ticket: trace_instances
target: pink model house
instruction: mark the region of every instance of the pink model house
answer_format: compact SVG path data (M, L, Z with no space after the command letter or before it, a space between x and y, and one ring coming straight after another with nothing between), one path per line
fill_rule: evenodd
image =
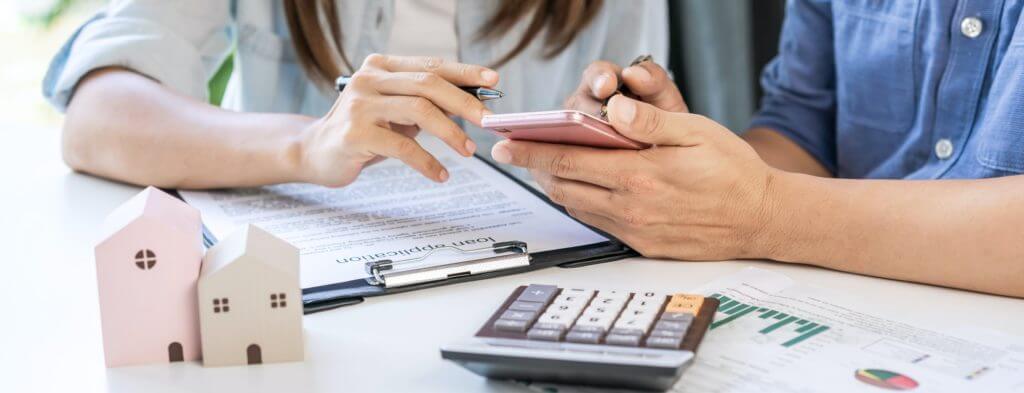
M195 208L153 187L149 187L112 212L105 221L101 239L95 248L95 254L106 367L199 360L201 354L197 307L197 281L203 254L200 213Z

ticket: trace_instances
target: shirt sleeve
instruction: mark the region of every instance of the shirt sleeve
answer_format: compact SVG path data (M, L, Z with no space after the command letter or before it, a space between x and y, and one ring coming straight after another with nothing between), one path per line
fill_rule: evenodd
M787 4L786 16L780 38L779 53L764 69L760 81L764 93L760 109L753 118L751 127L763 127L775 130L803 148L832 173L836 173L837 163L835 142L836 124L836 81L833 45L831 2L819 0L790 0Z
M658 64L667 64L668 58L668 17L667 2L658 0L643 0L641 1L617 1L605 2L605 7L614 7L605 11L612 14L611 22L607 28L607 37L600 59L623 65L627 65L639 55L650 54Z
M52 60L42 85L44 97L61 112L65 110L80 79L91 71L106 67L122 67L132 70L155 80L176 92L203 101L207 100L207 82L229 53L233 37L230 0L122 0L113 2L74 32Z

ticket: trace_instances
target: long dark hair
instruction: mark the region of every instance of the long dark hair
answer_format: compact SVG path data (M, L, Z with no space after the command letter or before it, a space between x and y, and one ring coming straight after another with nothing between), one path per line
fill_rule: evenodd
M502 0L498 9L483 25L488 27L477 32L476 40L493 40L505 34L523 18L531 18L527 28L517 45L508 53L498 59L491 67L499 67L518 55L543 31L544 35L544 58L551 58L565 50L575 38L594 18L602 6L604 0ZM354 70L341 45L341 29L334 0L283 0L293 44L300 62L309 77L322 86L329 87L337 76Z

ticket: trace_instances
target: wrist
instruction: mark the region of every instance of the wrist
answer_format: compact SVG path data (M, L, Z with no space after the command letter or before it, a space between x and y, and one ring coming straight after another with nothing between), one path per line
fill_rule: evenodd
M307 154L310 137L314 132L319 123L319 119L302 116L296 116L295 121L295 125L285 137L284 141L280 145L280 150L278 153L278 160L285 176L286 182L301 182L306 183L313 181L308 174L311 173L309 164L306 158Z
M774 168L770 168L764 182L764 193L756 215L757 229L754 234L743 258L752 259L768 259L782 261L792 261L790 253L793 246L795 215L799 209L798 205L802 202L800 197L806 190L804 175L779 170Z
M775 213L766 228L761 258L784 262L803 263L811 263L820 257L820 251L829 248L825 245L832 236L831 230L839 225L837 213L838 204L829 185L831 180L810 175L778 170L774 185Z

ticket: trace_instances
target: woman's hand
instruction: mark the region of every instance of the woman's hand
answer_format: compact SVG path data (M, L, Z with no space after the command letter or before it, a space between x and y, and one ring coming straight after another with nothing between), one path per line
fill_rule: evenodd
M386 157L396 158L433 180L444 183L448 178L448 172L440 162L413 140L420 128L436 136L463 156L471 156L477 147L448 115L457 116L479 126L482 116L491 112L477 98L461 90L458 86L495 86L499 78L496 72L485 67L446 61L430 57L404 57L373 54L366 59L327 115L311 124L302 134L300 146L300 178L304 181L334 187L344 186L354 181L363 168Z

